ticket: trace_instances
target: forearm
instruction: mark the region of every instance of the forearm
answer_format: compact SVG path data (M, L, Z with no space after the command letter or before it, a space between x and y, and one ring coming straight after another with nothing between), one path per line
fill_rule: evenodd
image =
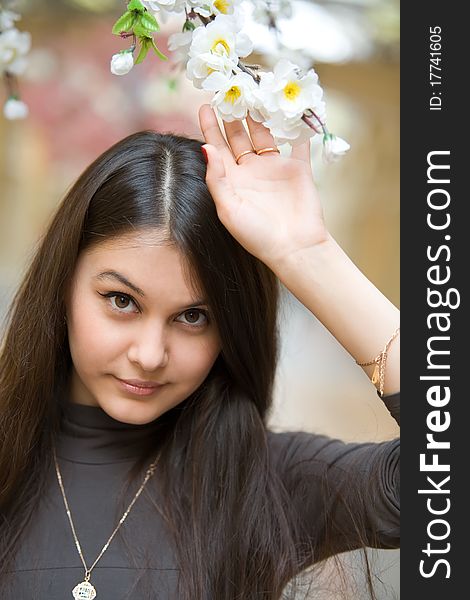
M327 241L313 247L295 252L270 267L282 282L300 302L314 314L352 356L359 363L372 361L383 349L385 344L399 325L399 311L365 276L354 264L333 239ZM400 339L398 335L389 347L385 373L384 394L390 394L399 390ZM370 377L374 369L374 365L363 368Z

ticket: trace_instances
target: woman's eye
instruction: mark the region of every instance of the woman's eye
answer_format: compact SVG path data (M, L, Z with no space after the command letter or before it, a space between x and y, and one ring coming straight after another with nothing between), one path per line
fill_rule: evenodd
M201 309L190 309L181 314L185 317L186 323L195 327L202 327L206 325L209 321L208 317L207 312Z
M127 294L116 292L111 292L104 294L99 294L106 298L112 310L116 312L128 314L139 312L139 308L133 299ZM195 328L201 328L207 325L209 321L207 311L200 309L192 308L183 312L178 318L184 317L184 323Z
M136 306L132 298L125 294L116 292L112 292L107 294L100 294L109 300L110 305L112 309L118 312L125 313L131 313L139 311L132 308Z

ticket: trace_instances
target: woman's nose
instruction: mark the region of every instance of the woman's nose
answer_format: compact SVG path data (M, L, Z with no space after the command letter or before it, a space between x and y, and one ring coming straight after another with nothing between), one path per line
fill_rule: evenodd
M144 326L139 331L130 346L128 352L128 358L131 362L139 364L140 368L145 371L152 372L167 365L169 355L168 351L166 335L162 327Z

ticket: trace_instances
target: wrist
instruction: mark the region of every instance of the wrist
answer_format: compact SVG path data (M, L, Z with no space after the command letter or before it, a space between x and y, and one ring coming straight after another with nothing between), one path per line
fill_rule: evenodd
M356 361L369 361L383 349L386 342L398 326L399 318L399 311L367 278L330 235L323 242L287 253L274 265L273 271L284 285L330 332ZM399 340L390 345L387 360L387 373L384 382L382 369L383 393L387 394L399 388ZM364 368L370 378L373 374L375 364Z
M292 246L279 253L277 257L270 260L268 265L275 274L282 280L284 274L287 274L302 268L306 263L322 265L338 258L338 254L341 250L329 232L326 230L314 244L302 246Z

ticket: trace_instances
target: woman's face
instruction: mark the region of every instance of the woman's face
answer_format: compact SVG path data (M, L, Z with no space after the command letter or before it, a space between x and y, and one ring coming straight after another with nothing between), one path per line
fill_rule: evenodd
M220 351L220 342L217 330L208 313L208 306L203 298L184 281L182 257L174 246L159 245L156 234L146 231L140 231L103 242L81 253L78 260L66 302L68 336L73 365L70 389L71 402L101 407L112 418L126 423L143 424L150 422L188 397L204 381Z

